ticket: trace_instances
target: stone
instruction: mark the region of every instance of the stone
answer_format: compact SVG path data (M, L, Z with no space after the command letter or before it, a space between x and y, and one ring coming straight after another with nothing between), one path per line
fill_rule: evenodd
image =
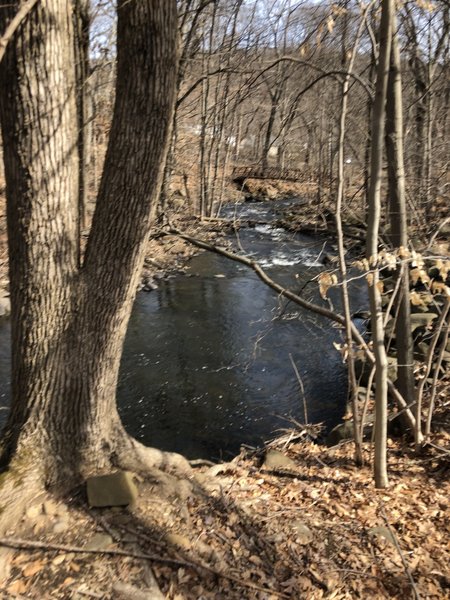
M53 527L53 532L57 534L66 532L69 528L69 523L65 520L58 520Z
M142 290L143 291L149 292L154 291L158 289L158 286L153 279L148 279L143 283Z
M133 474L126 471L118 471L108 475L92 477L87 479L87 493L89 506L94 507L126 506L135 502L138 496L138 491L133 479Z
M322 258L323 263L325 266L330 265L336 264L338 262L339 258L336 256L329 253L325 253Z
M342 442L353 439L353 421L348 420L339 424L330 431L326 438L326 445L330 447L337 445Z
M58 506L56 502L52 500L46 500L43 504L43 510L44 514L49 516L56 515L57 515L59 511Z
M355 371L357 379L361 387L367 387L372 370L373 366L371 363L365 359L355 359ZM392 356L387 356L388 366L388 376L394 383L397 378L397 359Z
M105 550L113 544L113 538L109 534L103 533L97 533L85 544L84 548L87 550L91 550L98 551Z
M312 542L314 538L313 534L309 527L303 522L299 520L297 520L292 523L292 527L297 536L296 539L297 542L302 545L306 545Z
M215 477L227 471L230 467L230 463L221 463L213 466L208 469L208 474L212 476L213 477Z
M26 517L30 520L34 521L36 518L42 514L42 505L40 504L38 505L33 505L27 508L26 511Z
M447 349L443 351L442 356L443 361L448 362L450 361L450 350ZM447 347L448 349L448 346Z
M444 221L440 228L440 233L443 235L450 235L450 220L447 219L447 221Z
M387 358L388 366L388 377L391 381L395 382L397 380L398 372L398 363L397 358L396 358L392 356L388 356Z
M383 309L387 307L389 305L391 297L391 295L390 293L386 293L381 295L381 304Z
M391 532L387 527L381 526L377 526L379 527L375 527L368 529L368 534L374 537L381 537L388 541L390 543L395 546L395 541L394 537Z
M423 361L428 357L429 348L429 344L424 341L421 341L415 345L414 350L414 356L420 360Z
M185 536L172 532L170 532L165 535L166 542L179 548L183 550L187 550L187 551L191 549L192 545L191 541Z
M396 320L391 317L389 317L385 327L385 335L387 339L394 338L394 340L396 336L395 331L395 321Z
M271 469L296 468L296 463L291 459L284 454L278 451L274 450L269 450L266 452L265 459L263 465L264 468Z
M433 320L437 318L438 314L429 312L422 313L412 313L410 318L411 328L412 333L417 329L421 327L427 327Z
M357 390L359 402L360 401L362 402L366 400L367 396L367 391L368 393L367 387L362 386L358 386ZM370 397L373 397L373 392L371 389L369 393Z
M142 589L130 584L118 582L113 585L113 596L115 600L164 600L165 596L156 585L151 588L146 588Z
M442 308L445 304L447 300L447 295L445 294L438 293L434 293L432 297L432 301L434 305L437 305Z

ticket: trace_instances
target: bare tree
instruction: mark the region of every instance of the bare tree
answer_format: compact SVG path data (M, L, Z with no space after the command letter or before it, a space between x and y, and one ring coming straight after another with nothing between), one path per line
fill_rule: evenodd
M351 398L355 447L355 460L358 465L363 465L362 436L359 419L358 400L358 389L354 357L350 302L347 283L347 272L342 221L342 208L344 197L345 175L344 176L346 123L348 106L348 99L351 76L364 24L365 16L370 4L363 11L359 28L350 57L349 63L347 67L348 73L343 80L341 86L341 102L339 119L337 188L336 195L336 227L338 243L339 261L341 280L341 290L343 309L346 322L345 329L345 334L348 351L348 371L349 391ZM347 60L346 55L345 41L343 45L342 60L344 69Z
M369 294L371 314L371 330L376 369L375 380L375 456L374 465L375 483L377 487L383 488L388 486L386 449L387 439L387 357L384 342L384 333L383 316L379 283L378 254L378 239L381 211L381 192L383 143L385 127L385 110L392 37L392 13L394 9L393 0L382 0L382 10L379 34L379 41L380 47L377 71L377 77L371 129L372 134L371 141L370 180L368 195L368 216L366 254L371 270L369 274Z
M389 75L387 91L386 147L388 176L388 205L391 240L393 245L397 250L403 248L404 257L408 246L408 229L405 190L405 175L403 155L403 115L401 65L397 36L397 21L395 12L392 12L392 40ZM397 385L400 392L409 405L414 401L414 368L413 345L410 314L411 314L409 291L409 271L407 267L399 266L396 276L401 279L397 299L396 336L396 343L398 363L398 376ZM420 427L420 420L416 416L416 427ZM407 427L402 414L401 418L403 426Z

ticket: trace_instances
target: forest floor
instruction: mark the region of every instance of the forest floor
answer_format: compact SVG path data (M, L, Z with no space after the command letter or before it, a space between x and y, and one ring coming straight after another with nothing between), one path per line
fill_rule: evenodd
M369 443L365 447L366 467L355 468L351 442L330 449L308 440L305 431L291 430L258 454L245 452L227 464L197 467L188 487L185 482L164 492L164 486L138 479L139 498L133 507L88 509L84 489L76 490L68 502L42 498L28 508L21 522L12 525L5 538L0 539L1 598L137 600L264 599L290 598L294 599L413 598L442 599L450 597L450 572L449 453L429 445L419 457L400 441L389 441L389 489L375 490L370 466L371 454ZM436 415L437 432L432 439L438 447L450 447L448 402L443 401Z

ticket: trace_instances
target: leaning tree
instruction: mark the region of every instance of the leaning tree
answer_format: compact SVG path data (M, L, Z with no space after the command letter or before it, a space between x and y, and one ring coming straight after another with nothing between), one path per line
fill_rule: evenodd
M18 475L29 491L37 486L68 486L94 471L106 471L115 466L127 467L182 463L184 459L141 446L125 432L117 412L115 396L121 353L152 217L160 187L174 107L177 64L177 27L176 0L119 0L117 10L117 76L115 106L106 157L91 228L83 258L79 257L80 144L79 59L82 53L85 0L38 0L11 36L0 67L0 110L6 183L12 315L12 409L1 442L1 459L5 473L1 481L0 495L16 489ZM13 0L0 8L0 31L4 32L23 6L19 0Z

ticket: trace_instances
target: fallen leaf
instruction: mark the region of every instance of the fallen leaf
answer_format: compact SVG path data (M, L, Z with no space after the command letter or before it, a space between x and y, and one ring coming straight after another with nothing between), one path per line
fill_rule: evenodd
M326 272L322 272L318 277L319 287L320 294L323 299L327 299L327 293L330 287L331 287L337 283L337 276L334 274Z
M46 562L40 560L27 564L22 570L22 575L25 577L31 577L35 575L37 573L45 566Z
M7 591L11 594L25 594L27 591L28 586L26 582L22 579L18 579L10 584L7 589Z

